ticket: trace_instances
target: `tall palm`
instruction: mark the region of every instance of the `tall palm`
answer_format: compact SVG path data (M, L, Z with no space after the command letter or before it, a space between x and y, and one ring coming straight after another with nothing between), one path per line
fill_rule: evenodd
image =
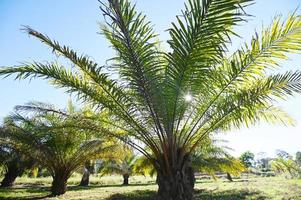
M53 178L51 189L51 195L55 196L63 194L66 192L67 181L74 171L75 171L85 164L86 161L93 158L102 152L109 151L112 145L97 133L85 130L81 129L79 124L83 123L79 117L77 112L67 112L56 109L52 105L37 103L31 103L24 106L19 106L16 108L17 112L6 119L6 126L8 129L1 132L0 136L3 137L9 138L8 143L16 146L21 145L27 147L23 149L24 153L31 154L33 152L37 152L35 158L39 164L47 169ZM99 139L93 137L96 133Z
M250 0L188 0L184 9L169 29L170 37L168 41L170 52L163 52L160 48L160 42L150 22L128 0L108 0L106 4L101 1L101 10L105 17L105 22L100 28L102 33L108 40L117 54L108 65L109 71L86 56L77 54L74 50L55 41L32 28L26 27L25 31L50 46L54 53L70 60L75 67L70 69L57 62L31 62L20 66L1 68L0 74L5 76L16 75L16 79L23 79L31 77L38 77L50 80L53 85L67 89L67 92L77 94L80 99L97 107L109 110L115 119L109 122L111 126L118 127L140 143L128 142L135 148L150 159L157 171L158 193L159 199L172 200L193 199L194 176L190 160L190 155L205 137L212 132L251 125L261 120L272 122L289 122L285 113L274 105L276 101L301 92L301 72L273 73L269 70L278 69L280 61L288 59L287 53L300 53L301 43L301 17L293 13L284 20L279 17L275 18L269 27L254 35L252 41L230 55L227 49L231 42L231 38L236 35L233 28L246 20L248 16L243 9L254 2ZM148 153L144 145L151 149L152 154ZM125 123L122 127L118 126L119 121ZM115 135L111 131L107 130L106 134ZM110 76L113 69L115 76Z

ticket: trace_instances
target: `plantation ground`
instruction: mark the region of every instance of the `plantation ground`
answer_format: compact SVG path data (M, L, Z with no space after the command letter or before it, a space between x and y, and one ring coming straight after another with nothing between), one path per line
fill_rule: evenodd
M0 199L52 199L50 200L59 199L72 199L74 200L84 199L117 200L146 200L155 199L155 197L157 186L154 179L142 177L132 177L130 181L132 185L128 186L119 186L122 182L121 177L114 176L100 178L96 177L91 177L91 186L86 188L75 186L80 182L80 177L71 177L68 183L69 186L66 194L62 196L54 198L48 198L47 195L49 194L48 190L51 182L51 178L39 178L35 179L31 178L18 178L15 186L11 189L0 189ZM198 178L195 188L195 200L216 200L218 199L225 200L259 199L261 200L266 199L301 200L301 180L290 180L280 177L264 178L258 177L236 179L231 183L223 179L217 181L209 180L199 180Z

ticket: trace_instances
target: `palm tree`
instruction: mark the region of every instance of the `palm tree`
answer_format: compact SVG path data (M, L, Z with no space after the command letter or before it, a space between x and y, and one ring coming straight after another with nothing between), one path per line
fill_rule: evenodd
M10 145L3 143L5 144L0 144L0 165L4 167L4 177L1 183L0 187L12 187L15 181L18 176L22 176L26 169L30 169L34 166L35 162L33 158L23 154L20 150L21 149L17 149Z
M35 77L47 79L56 87L66 88L67 92L77 94L80 99L99 108L108 110L115 120L108 121L109 125L127 132L127 136L140 142L127 142L150 160L157 170L158 190L158 198L166 200L189 200L193 198L194 177L191 162L191 155L207 135L214 132L252 125L259 121L290 123L285 112L276 106L275 102L301 92L301 72L274 73L272 70L279 68L281 60L288 60L287 53L300 53L301 45L301 17L293 13L286 19L277 16L269 27L254 35L250 44L246 44L231 55L227 50L235 33L233 28L245 22L249 17L243 9L254 2L250 0L187 0L185 7L170 28L169 52L164 52L150 22L127 0L108 0L106 4L101 1L101 10L105 17L105 22L100 28L103 35L108 39L116 53L106 67L99 65L87 56L78 54L70 48L29 27L23 28L28 34L37 38L50 47L54 53L69 59L74 67L70 69L57 62L31 62L15 67L5 67L0 70L2 76L16 75L16 79ZM101 130L126 142L124 137L117 136L108 129L104 128ZM125 125L119 127L119 121ZM148 147L152 153L147 152Z
M83 173L81 181L79 185L82 186L87 186L89 185L90 175L93 170L93 166L91 161L89 160L85 162L83 169Z
M111 174L116 173L114 174L119 174L123 176L123 185L129 185L129 178L134 172L134 168L136 163L137 157L138 156L134 154L133 149L132 149L127 146L120 144L118 144L114 143L120 148L115 148L118 150L113 152L112 153L112 157L105 159L104 160L101 170L101 175Z
M6 122L6 126L8 129L2 132L3 137L6 137L10 139L8 142L14 145L21 145L27 147L22 150L28 154L36 152L35 158L39 164L47 169L53 178L51 189L51 195L55 196L63 194L66 192L67 181L74 171L75 171L85 164L85 162L89 160L103 152L108 151L112 145L104 137L101 139L94 138L93 135L97 134L98 138L102 138L100 134L81 129L79 124L84 123L79 116L78 112L67 112L56 109L51 105L39 103L31 103L24 106L20 106L16 107L16 113L10 116Z

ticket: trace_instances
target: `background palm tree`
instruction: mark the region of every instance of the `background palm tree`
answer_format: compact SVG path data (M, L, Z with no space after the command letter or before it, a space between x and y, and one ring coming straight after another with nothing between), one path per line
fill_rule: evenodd
M85 162L89 160L103 152L108 151L112 145L107 139L105 142L98 132L98 139L94 138L94 132L85 131L78 127L81 122L78 112L74 112L73 107L69 107L68 113L57 109L50 105L41 103L30 103L24 106L20 106L16 107L16 113L7 118L6 125L7 128L1 132L1 136L10 139L6 142L16 146L20 145L24 146L23 151L29 155L33 152L37 152L35 158L37 162L48 170L53 178L51 189L51 195L55 196L63 194L66 192L67 181L74 171L75 171L85 164Z
M2 145L0 141L0 164L4 169L4 177L1 183L0 187L10 187L14 184L15 180L18 176L22 176L26 169L30 169L34 167L35 162L33 158L21 152L22 150L19 148L14 147L11 145L5 143L5 141ZM2 137L0 140L1 141Z
M114 143L120 148L114 148L118 150L113 152L112 151L112 156L108 159L104 159L100 173L103 175L110 174L119 174L123 176L123 185L129 185L129 177L134 174L134 168L136 163L137 157L134 153L133 149L123 144Z
M93 173L94 165L93 167L93 162L90 161L92 160L87 160L89 161L86 161L83 167L83 173L80 184L78 185L83 186L87 186L89 185L90 175L92 171Z
M169 30L170 36L168 42L170 51L164 52L150 22L128 0L108 0L106 4L101 2L101 10L105 17L105 23L100 26L101 32L108 40L116 52L116 56L108 64L109 71L96 63L87 56L78 54L73 50L28 27L24 28L30 35L36 37L51 48L55 54L64 56L71 61L75 68L70 69L57 62L31 62L20 66L1 68L0 74L6 76L15 74L17 79L38 77L51 80L51 84L67 89L67 92L77 94L80 99L99 108L108 110L113 117L108 123L115 128L123 129L131 139L128 144L135 148L152 162L157 171L158 193L159 199L170 200L189 200L193 198L194 177L190 156L208 134L215 132L252 125L259 121L289 124L293 123L284 112L276 106L275 102L301 92L301 71L276 74L271 70L279 68L281 59L286 61L288 53L300 53L301 45L301 17L293 13L284 20L280 17L276 17L270 26L255 34L250 43L246 43L238 50L231 54L227 50L235 33L233 28L245 21L249 17L243 9L254 2L250 0L188 0L184 8ZM101 130L126 142L126 139L117 135L108 128ZM116 76L109 74L113 69ZM145 151L148 147L152 152ZM119 127L120 122L125 125Z

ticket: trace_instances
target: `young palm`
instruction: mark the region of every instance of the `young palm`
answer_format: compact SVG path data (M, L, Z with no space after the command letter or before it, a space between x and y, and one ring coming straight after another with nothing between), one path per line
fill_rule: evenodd
M39 164L47 169L53 178L51 189L51 195L55 196L63 194L66 192L67 181L74 171L75 171L85 164L86 161L93 158L103 152L109 151L112 145L107 141L103 141L104 139L95 139L94 136L97 133L81 129L79 124L84 123L77 112L67 112L53 108L53 106L39 103L32 103L25 106L17 106L17 112L9 117L7 122L6 122L8 129L2 132L2 135L8 138L10 143L17 146L20 145L27 147L23 149L24 153L31 154L32 152L36 152L35 158ZM26 112L23 116L21 111ZM102 137L98 134L97 134L99 138Z
M231 55L226 51L231 42L231 37L236 35L233 28L245 21L248 16L243 9L248 5L253 4L253 0L188 0L183 11L169 29L170 37L168 41L170 52L163 52L159 47L158 35L154 33L153 27L142 13L136 11L136 7L126 0L108 0L107 3L101 3L101 9L106 21L100 28L102 33L109 41L116 51L116 55L109 64L108 69L114 69L118 76L110 76L107 70L97 64L87 56L79 55L71 49L28 27L24 28L27 32L52 48L54 53L64 56L72 62L75 68L70 69L57 62L39 63L41 62L26 63L22 66L1 68L0 74L6 76L14 74L19 79L38 77L51 80L51 84L64 88L70 93L76 93L80 99L97 107L109 110L115 119L109 122L111 126L118 127L140 143L128 143L150 159L157 171L158 193L159 199L170 200L193 199L194 177L190 159L191 154L204 138L212 132L253 124L261 120L272 122L289 122L285 113L274 105L276 101L301 92L301 71L276 74L269 70L279 68L280 61L288 59L287 53L300 53L301 45L301 17L293 13L284 20L279 17L275 18L269 27L254 35L250 44L246 44ZM106 130L106 134L115 135L110 130ZM120 127L116 122L121 122L126 125ZM144 145L151 150L151 154L146 151Z

